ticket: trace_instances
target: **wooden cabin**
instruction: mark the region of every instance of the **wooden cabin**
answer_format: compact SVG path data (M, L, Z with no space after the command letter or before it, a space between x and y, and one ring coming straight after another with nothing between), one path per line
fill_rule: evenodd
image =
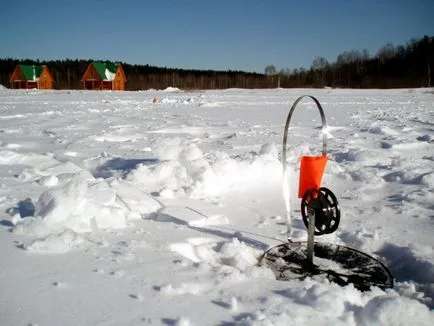
M89 90L125 90L126 76L122 67L121 64L117 64L100 62L94 62L90 63L83 76L81 80L83 85L83 88Z
M40 89L54 89L54 79L47 66L43 65L24 65L20 64L16 66L9 80L11 88L16 89L29 89L33 88Z

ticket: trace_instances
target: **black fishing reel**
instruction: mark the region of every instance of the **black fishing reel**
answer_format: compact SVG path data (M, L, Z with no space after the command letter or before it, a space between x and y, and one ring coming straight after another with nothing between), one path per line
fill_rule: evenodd
M340 211L338 201L335 195L327 188L321 186L318 190L314 189L307 190L302 199L301 206L301 211L304 224L308 228L310 218L314 215L315 217L315 230L314 234L317 235L330 234L337 230L340 220Z

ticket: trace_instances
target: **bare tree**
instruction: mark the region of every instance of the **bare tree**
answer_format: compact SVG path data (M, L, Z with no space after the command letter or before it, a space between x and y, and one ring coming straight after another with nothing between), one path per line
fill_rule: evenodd
M317 57L313 60L312 65L312 69L315 70L322 70L326 69L329 65L329 62L323 57Z
M326 85L326 77L327 69L330 65L328 61L323 57L316 57L313 61L311 67L314 73L315 82L317 86L322 87Z
M380 48L377 53L377 58L380 59L381 62L383 62L395 56L395 55L397 51L392 43L387 43L387 44Z
M278 74L283 77L289 77L291 74L291 69L287 68L283 69L281 69Z
M268 76L273 76L277 74L277 71L274 65L267 65L265 69L264 74Z

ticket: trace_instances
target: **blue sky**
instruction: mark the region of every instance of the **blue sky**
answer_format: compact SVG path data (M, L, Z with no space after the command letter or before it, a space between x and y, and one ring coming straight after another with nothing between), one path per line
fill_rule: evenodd
M255 71L262 73L267 65L273 64L278 70L288 68L310 67L315 57L321 56L332 62L336 61L337 55L345 51L367 49L372 56L385 44L404 45L412 38L419 38L425 35L434 36L434 0L245 0L179 0L115 0L45 0L33 1L21 0L0 3L0 57L25 58L46 60L67 58L116 60L134 64L146 64L164 67L202 69Z

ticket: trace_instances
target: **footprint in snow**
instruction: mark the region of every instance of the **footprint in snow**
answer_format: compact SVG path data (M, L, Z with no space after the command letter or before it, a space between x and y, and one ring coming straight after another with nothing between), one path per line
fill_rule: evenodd
M105 272L105 270L103 269L96 268L98 269L94 269L93 272L100 274L106 273Z
M62 289L66 288L68 287L67 283L63 282L53 282L52 285L57 288Z
M125 271L123 270L116 270L118 271L113 271L109 274L112 275L118 278L123 277L125 275Z
M130 294L129 297L136 300L140 301L140 302L144 300L143 296L140 294Z

